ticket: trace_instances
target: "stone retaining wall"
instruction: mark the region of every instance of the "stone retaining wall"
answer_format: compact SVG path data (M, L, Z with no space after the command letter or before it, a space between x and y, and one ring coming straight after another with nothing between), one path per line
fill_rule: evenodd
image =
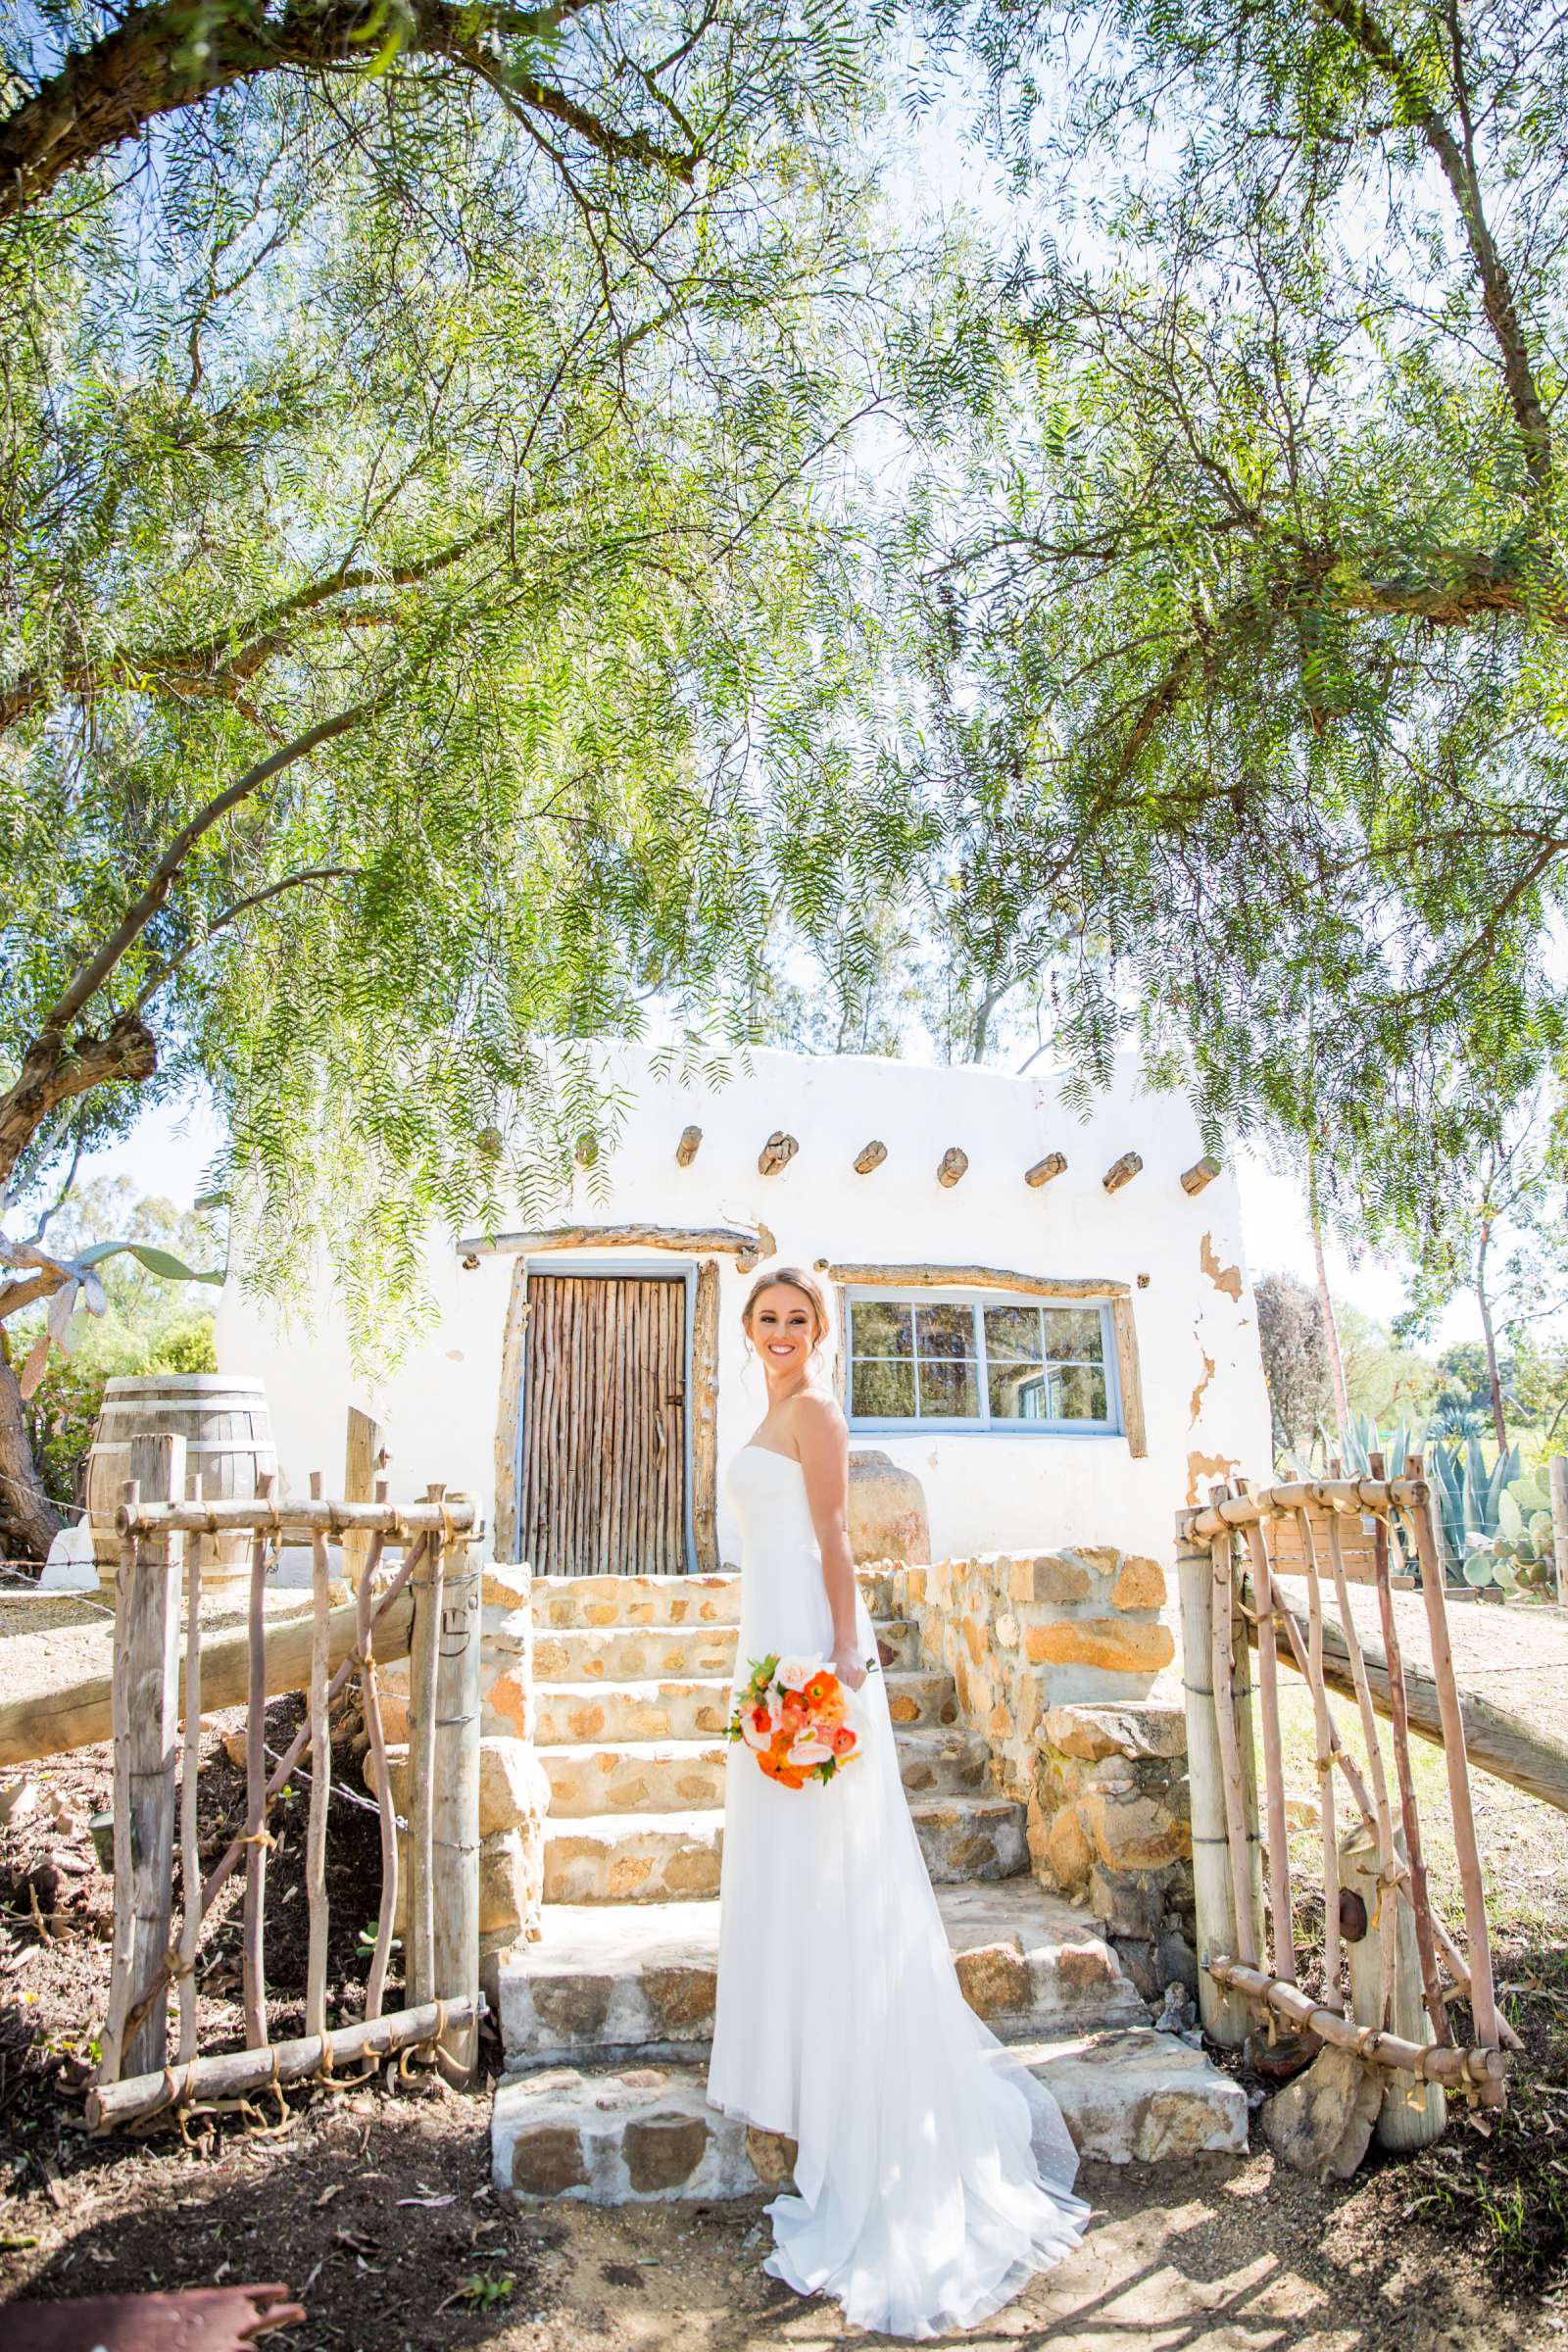
M544 1821L550 1798L548 1780L533 1747L532 1618L528 1568L492 1562L484 1568L482 1592L479 1928L482 1962L540 1936L544 1874ZM408 1661L401 1659L378 1670L395 1806L406 1816ZM364 1776L373 1790L372 1761L367 1753ZM400 1877L399 1933L407 1870Z
M989 1554L922 1566L888 1565L893 1610L916 1621L926 1661L953 1674L962 1713L991 1740L993 1775L1000 1790L1025 1806L1031 1866L1045 1883L1088 1903L1098 1922L1119 1937L1157 1944L1165 1916L1182 1919L1190 1902L1184 1727L1180 1706L1149 1699L1155 1677L1175 1659L1175 1639L1160 1615L1167 1597L1164 1573L1157 1561L1098 1545L1039 1554Z
M1073 1900L1085 1902L1103 1932L1111 1936L1142 1993L1153 2000L1173 1979L1196 1989L1190 1819L1184 1707L1170 1699L1149 1699L1050 1707L1042 1725L1038 1770L1039 1803L1049 1823L1043 1874Z

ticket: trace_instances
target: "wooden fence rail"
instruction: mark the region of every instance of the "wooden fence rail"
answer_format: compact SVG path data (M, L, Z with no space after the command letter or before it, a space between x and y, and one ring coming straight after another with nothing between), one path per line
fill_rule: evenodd
M392 1505L379 1479L371 1501L326 1499L315 1475L310 1498L281 1498L268 1476L254 1501L208 1503L185 1478L182 1439L137 1438L118 1518L122 1543L110 1697L114 1751L114 1921L109 2007L89 2119L97 2130L138 2121L189 2100L305 2077L368 2053L429 2043L449 2081L467 2081L477 2058L478 1988L479 1525L472 1503L433 1485L419 1503ZM356 1673L378 1777L383 1873L377 1934L363 2022L332 2029L327 2018L330 1707ZM307 1752L312 1760L306 1860L308 1946L304 2037L283 2045L270 2041L267 2006L265 1929L270 1808ZM398 1886L398 1841L374 1667L384 1628L386 1655L411 1655L410 1890L405 2012L381 2016ZM221 1886L244 1866L242 1974L246 2051L198 2056L195 1974L201 1928ZM196 1805L201 1712L244 1695L248 1702L245 1825L203 1880ZM252 1536L247 1632L219 1642L222 1672L211 1674L202 1640L200 1535L244 1529ZM279 1544L292 1537L312 1548L310 1622L268 1631L265 1610L266 1575ZM265 1740L268 1695L303 1688L307 1716L281 1759L271 1764ZM332 1610L328 1540L337 1537L359 1570L353 1608ZM170 1989L179 1991L178 2083L168 2067ZM172 1932L176 1807L183 1902L178 1938ZM89 1739L96 1707L77 1692L72 1729ZM180 1725L180 1571L184 1571L183 1721ZM387 1562L388 1544L404 1547L396 1569Z
M1503 2042L1517 2040L1496 2008L1459 1695L1455 1681L1432 1494L1414 1456L1401 1477L1348 1479L1286 1483L1252 1494L1244 1481L1213 1490L1209 1506L1181 1514L1177 1525L1202 2016L1215 2040L1239 2046L1258 2014L1351 2052L1388 2076L1377 2131L1384 2145L1410 2146L1436 2136L1445 2122L1445 2090L1494 2105L1503 2098ZM1464 1907L1466 1958L1430 1903L1409 1745L1410 1716L1393 1608L1390 1532L1401 1525L1419 1566L1431 1655L1430 1691L1446 1757L1448 1809ZM1302 1990L1295 1929L1278 1678L1281 1639L1312 1694L1323 1917L1322 1984L1315 1996ZM1369 1660L1351 1611L1343 1529L1348 1516L1373 1520L1372 1557L1385 1646ZM1280 1535L1286 1528L1307 1585L1304 1623L1282 1603L1278 1585ZM1368 1768L1355 1767L1334 1719L1334 1686L1354 1698ZM1265 1895L1250 1660L1255 1643L1267 1867ZM1475 2046L1455 2050L1447 2005L1461 1995L1470 2002ZM1342 1837L1337 1799L1343 1782L1360 1821ZM1380 1694L1390 1719L1389 1756L1379 1728Z

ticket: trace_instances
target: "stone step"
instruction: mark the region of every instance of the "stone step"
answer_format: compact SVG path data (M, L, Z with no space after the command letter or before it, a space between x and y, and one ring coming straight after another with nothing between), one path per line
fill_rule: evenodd
M546 1820L543 1900L547 1903L640 1903L716 1894L719 1883L723 1813L712 1806L666 1813L639 1812ZM1003 1879L1028 1868L1024 1808L1002 1795L916 1798L909 1810L933 1883Z
M728 1741L719 1739L685 1740L640 1740L540 1747L536 1751L550 1781L552 1820L609 1813L679 1810L722 1805ZM904 1786L913 1795L991 1794L990 1746L984 1736L960 1726L900 1731L897 1745Z
M492 2120L492 2178L498 2191L529 2203L563 2197L600 2204L743 2196L787 2182L794 2154L792 2142L718 2114L707 2104L702 2064L643 2064L618 2070L555 2067L501 2082ZM1242 2086L1186 2042L1147 2029L1015 2044L1016 2054L1054 2094L1082 2157L1102 2162L1188 2162L1200 2153L1245 2154L1249 2111Z
M637 1626L686 1626L738 1625L740 1612L740 1578L737 1572L698 1576L546 1576L530 1580L535 1631ZM891 1615L891 1578L885 1570L860 1569L856 1580L872 1618Z
M667 1626L609 1626L565 1629L540 1628L534 1638L533 1668L537 1684L621 1683L673 1678L731 1680L735 1668L738 1627L727 1625ZM874 1625L884 1668L918 1668L921 1663L918 1627L911 1619L883 1619Z
M542 1746L647 1740L692 1740L723 1733L728 1718L730 1686L724 1681L681 1677L619 1683L541 1684L536 1687L535 1740ZM958 1712L954 1677L942 1671L893 1670L886 1675L888 1705L896 1727L955 1725Z
M508 2069L573 2063L626 2063L633 2057L694 2055L710 2034L716 1982L720 1906L714 1899L630 1905L546 1903L540 1938L505 1958L497 1971L500 2027ZM1037 2038L1147 2023L1147 2012L1111 1946L1095 1934L1084 1916L1026 1875L987 1883L939 1886L937 1898L966 1999L1003 2039Z

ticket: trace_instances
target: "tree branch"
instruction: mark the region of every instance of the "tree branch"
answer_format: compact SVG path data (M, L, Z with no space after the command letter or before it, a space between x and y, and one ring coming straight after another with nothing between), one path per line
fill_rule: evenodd
M149 979L135 999L135 1010L141 1011L198 948L239 919L242 915L291 890L318 882L358 877L359 868L327 866L298 871L238 900L214 920L199 937L193 937Z
M110 937L73 978L44 1019L41 1034L59 1033L75 1018L166 901L179 869L195 845L223 815L281 771L362 722L376 706L368 700L332 716L261 760L197 812L172 840L148 883Z
M188 108L238 82L286 68L317 72L366 67L378 19L370 0L288 0L279 16L269 16L265 0L243 0L201 12L202 43L195 44L189 0L158 0L129 10L106 36L69 57L63 68L0 120L0 220L18 216L65 177L141 132L157 118ZM540 9L433 0L408 0L407 54L443 57L510 91L514 101L563 124L609 161L633 162L690 178L695 159L666 150L645 130L619 130L560 89L526 74L513 75L482 44L487 33L530 44L546 40L601 0L561 0Z
M1364 0L1316 0L1316 4L1339 25L1393 85L1408 122L1420 132L1441 168L1455 200L1481 285L1483 310L1501 358L1503 378L1521 439L1527 470L1536 491L1544 499L1552 484L1553 451L1548 417L1534 376L1525 330L1516 308L1510 279L1498 254L1485 213L1479 179L1467 139L1463 145L1429 100L1422 77ZM1462 46L1456 20L1452 18L1454 85L1463 112L1468 105L1463 80Z

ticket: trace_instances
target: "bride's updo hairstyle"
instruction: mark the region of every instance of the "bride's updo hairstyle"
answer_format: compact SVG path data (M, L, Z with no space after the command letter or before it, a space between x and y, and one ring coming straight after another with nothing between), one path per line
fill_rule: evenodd
M752 1323L757 1302L762 1294L775 1287L788 1287L800 1293L810 1306L813 1325L812 1349L819 1347L831 1328L821 1288L810 1274L798 1267L784 1266L759 1276L746 1298L741 1315L742 1327L750 1345L752 1337Z

